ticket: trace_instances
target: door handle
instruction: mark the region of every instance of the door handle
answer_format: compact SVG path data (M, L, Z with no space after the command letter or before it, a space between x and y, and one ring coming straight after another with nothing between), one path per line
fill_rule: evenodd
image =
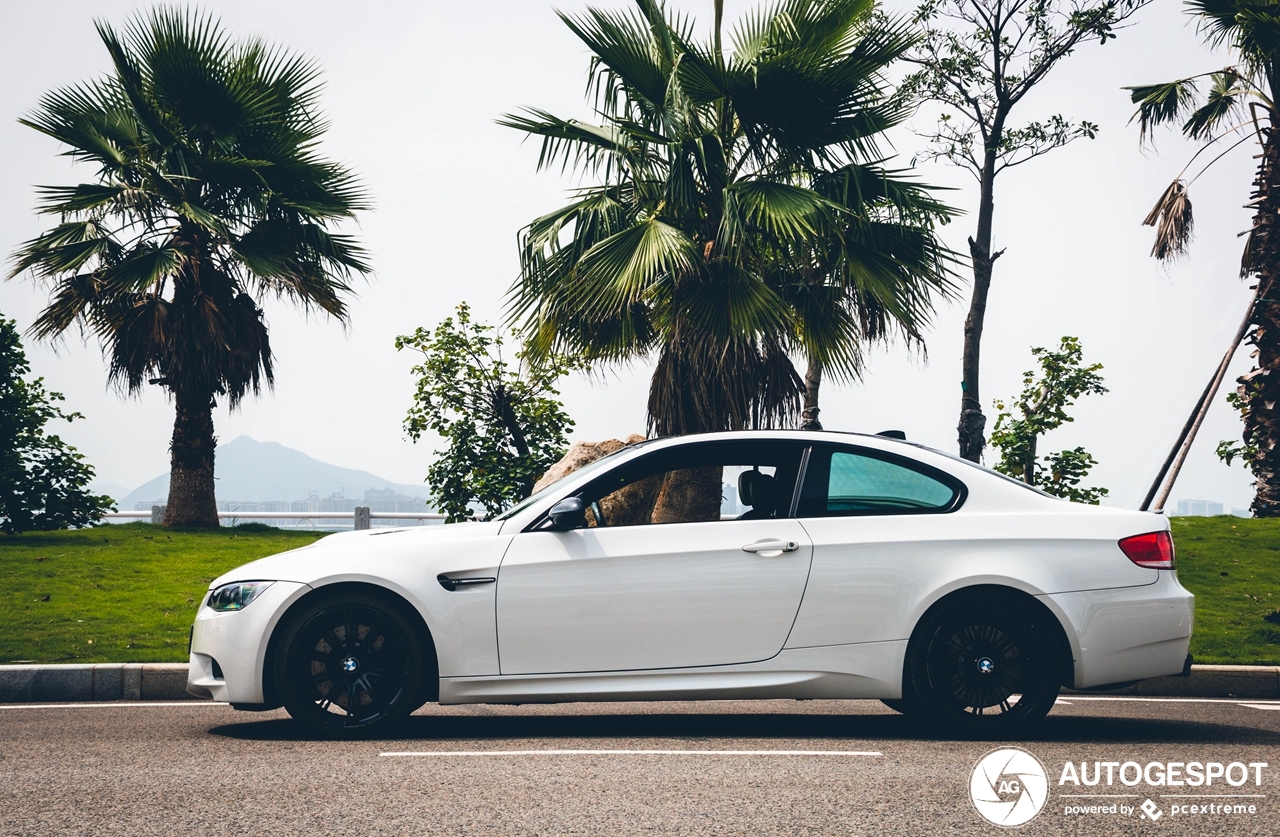
M794 541L784 541L776 539L764 539L742 546L742 551L759 554L764 557L775 557L784 553L793 552L799 550L799 544Z

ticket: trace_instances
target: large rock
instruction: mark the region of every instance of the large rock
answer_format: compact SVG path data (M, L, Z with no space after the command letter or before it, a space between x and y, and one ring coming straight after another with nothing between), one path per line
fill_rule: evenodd
M600 503L605 523L612 526L649 524L662 484L662 476L658 475L632 484L601 499ZM550 468L534 487L536 492L588 464L623 448L646 440L644 436L633 434L624 440L612 439L599 442L575 442L563 459ZM589 510L587 515L590 526L598 525L593 512Z
M647 440L644 436L633 434L625 440L611 439L600 442L575 442L563 458L551 467L534 485L533 491L536 492L552 484L588 464L623 448Z

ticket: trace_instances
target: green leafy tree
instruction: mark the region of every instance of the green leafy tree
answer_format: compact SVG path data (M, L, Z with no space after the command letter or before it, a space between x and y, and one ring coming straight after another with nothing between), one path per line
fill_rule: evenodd
M1202 146L1158 199L1144 223L1157 228L1151 256L1166 262L1184 256L1192 238L1194 219L1188 188L1212 165L1242 146L1254 152L1257 163L1249 206L1255 212L1240 264L1240 276L1257 280L1257 293L1249 317L1246 341L1254 346L1255 367L1239 379L1233 403L1243 419L1243 444L1221 443L1217 452L1227 463L1240 456L1255 477L1255 497L1250 507L1255 517L1280 517L1280 231L1280 66L1280 3L1275 0L1190 0L1184 4L1208 46L1228 48L1233 63L1224 68L1163 83L1128 87L1140 126L1140 140L1145 143L1158 126L1171 125ZM1184 181L1184 177L1205 151L1214 153L1205 166Z
M944 108L935 130L925 135L931 142L922 157L944 160L971 173L980 187L975 232L968 240L974 282L964 333L958 442L960 456L978 463L982 457L986 424L980 392L980 350L994 263L1005 251L992 251L996 179L1004 171L1024 164L1080 138L1094 138L1099 126L1087 121L1074 121L1060 114L1019 124L1013 122L1014 112L1037 85L1080 45L1095 42L1102 44L1115 37L1117 28L1150 0L925 0L914 17L927 33L907 58L921 67L903 82L901 96L936 103Z
M995 470L1074 502L1096 504L1109 493L1107 488L1092 488L1079 485L1097 461L1081 447L1037 457L1038 439L1046 433L1074 420L1066 411L1082 395L1107 393L1099 373L1103 366L1099 363L1084 366L1081 346L1078 338L1065 336L1056 352L1038 347L1031 350L1040 368L1024 373L1023 389L1018 398L1007 405L1001 401L994 402L999 414L989 442L1002 454Z
M858 375L866 342L900 334L917 343L936 296L950 292L949 254L934 237L934 224L951 216L928 188L885 166L878 146L885 132L908 117L906 106L891 99L886 70L914 41L908 26L875 18L873 0L782 0L742 18L724 49L719 1L710 41L695 41L692 22L646 0L630 12L598 9L560 17L592 53L592 120L565 119L532 108L501 123L542 139L539 167L575 168L588 182L567 205L533 221L521 234L521 276L511 292L511 313L533 358L565 353L614 364L657 358L648 401L649 430L664 435L789 424L799 417L803 394L807 422L817 423L818 391L824 372L840 379ZM789 354L806 356L809 382L800 380Z
M414 334L396 337L396 348L417 350L424 359L411 370L417 378L414 402L403 423L406 431L415 442L430 430L448 443L429 468L427 480L434 503L452 523L473 518L473 505L480 505L491 517L530 495L536 480L566 453L567 435L574 425L558 400L557 380L581 364L563 357L512 366L502 356L503 339L493 326L472 321L469 307L465 302L431 332L421 327Z
M111 497L93 494L86 488L94 476L94 470L75 449L55 435L46 435L45 425L54 418L69 421L84 417L76 412L66 413L57 404L65 400L62 394L45 390L42 379L26 380L30 368L14 322L0 317L0 531L10 534L33 530L52 530L85 526L100 520L103 514L115 509Z
M319 71L313 63L256 39L234 41L215 20L195 12L162 7L132 20L121 32L102 22L97 29L114 65L106 77L49 93L22 123L63 143L66 156L93 169L96 179L76 185L41 187L41 212L59 219L56 225L16 251L11 277L27 271L52 284L51 300L31 329L38 338L56 339L74 325L102 341L111 382L134 395L148 382L166 387L176 406L171 447L171 471L165 525L218 526L214 486L214 405L221 397L234 409L247 394L273 382L272 350L260 300L273 295L346 321L347 278L368 271L361 247L332 227L366 205L362 191L346 168L321 157L316 149L326 127L319 109Z

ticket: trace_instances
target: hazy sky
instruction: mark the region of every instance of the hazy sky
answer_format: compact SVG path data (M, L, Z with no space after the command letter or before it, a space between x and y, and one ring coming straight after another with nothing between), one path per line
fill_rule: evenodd
M572 179L535 171L537 144L493 123L497 115L532 104L567 117L590 118L583 99L589 57L547 3L537 1L340 3L329 0L222 0L207 4L233 32L260 35L318 59L328 78L323 106L333 125L323 149L359 172L377 204L356 229L372 254L376 274L353 303L350 328L305 316L278 301L266 303L276 360L276 390L232 413L221 407L215 416L218 436L277 441L340 466L365 469L397 482L416 483L424 477L433 445L406 441L400 424L410 400L412 358L394 351L394 336L437 323L464 299L484 318L498 318L504 293L518 273L516 234L527 221L561 204ZM1157 0L1114 42L1082 48L1025 102L1022 119L1059 112L1099 123L1101 135L1004 174L998 182L994 244L1008 251L996 265L983 348L983 397L992 423L991 399L1016 393L1032 347L1077 334L1089 361L1101 361L1110 394L1086 397L1075 410L1077 421L1050 435L1041 450L1085 445L1100 462L1092 479L1111 488L1113 504L1136 506L1239 322L1249 293L1237 275L1253 161L1244 146L1191 187L1197 218L1195 243L1187 261L1166 270L1147 257L1153 233L1139 223L1195 147L1162 135L1158 153L1141 153L1124 85L1158 81L1221 67L1227 59L1203 49L1177 1ZM95 16L119 24L143 4L113 0L0 3L0 104L0 251L6 257L51 222L34 214L34 185L80 182L91 172L74 171L53 141L17 123L45 91L102 74L110 63L92 25ZM960 338L967 302L942 306L927 340L928 358L893 348L876 350L861 384L823 387L822 418L827 428L869 431L900 427L911 439L953 452L959 395ZM132 488L166 469L173 411L160 390L129 400L107 389L100 349L73 336L58 348L27 343L34 370L89 419L59 430L97 467L99 479ZM643 431L649 365L566 381L563 400L577 423L573 438L597 439ZM1219 396L1173 497L1201 497L1244 508L1252 496L1248 472L1219 464L1212 452L1218 440L1238 437L1240 424ZM46 299L45 291L24 277L0 285L0 312L27 328ZM951 201L972 211L977 195L968 176L938 163L918 170L925 181L958 188ZM961 251L974 222L969 217L944 229L946 241ZM919 143L904 127L891 136L904 166ZM677 3L709 27L711 1ZM756 4L727 0L727 22ZM1237 354L1231 378L1249 368L1244 349ZM580 11L584 0L563 0L558 9Z

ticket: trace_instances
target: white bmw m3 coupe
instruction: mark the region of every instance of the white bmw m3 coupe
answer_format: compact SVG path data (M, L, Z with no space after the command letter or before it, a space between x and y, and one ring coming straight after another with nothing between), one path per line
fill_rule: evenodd
M1194 598L1177 581L1168 521L1160 515L1069 503L949 455L888 437L827 432L751 431L662 439L625 448L571 473L493 521L344 533L240 567L215 580L193 626L188 690L250 711L280 707L315 730L341 734L385 727L425 704L779 698L880 699L902 712L980 734L1005 735L1045 716L1062 687L1089 688L1184 672L1192 626Z

